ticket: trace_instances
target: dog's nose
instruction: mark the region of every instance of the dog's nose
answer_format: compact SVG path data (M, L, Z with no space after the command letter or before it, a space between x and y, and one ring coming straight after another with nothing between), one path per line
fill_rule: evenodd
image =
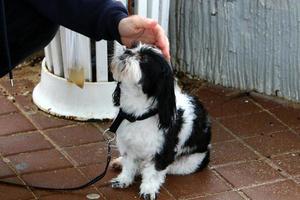
M132 51L127 49L128 50L125 50L124 54L129 56L133 56L134 55Z
M128 50L125 50L123 54L120 56L119 55L119 59L123 61L124 60L128 57L131 56L135 55L133 53L133 52L127 49Z

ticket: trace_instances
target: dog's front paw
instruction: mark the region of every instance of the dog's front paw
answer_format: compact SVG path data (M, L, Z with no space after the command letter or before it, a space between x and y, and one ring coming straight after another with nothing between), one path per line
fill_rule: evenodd
M127 188L131 183L131 181L126 181L126 180L119 177L118 177L116 178L115 178L110 181L112 189L113 188Z
M156 200L157 196L157 194L155 193L153 194L141 194L141 197L145 200Z
M145 200L155 200L157 197L159 189L159 187L155 187L155 184L152 184L142 183L140 187L140 196Z

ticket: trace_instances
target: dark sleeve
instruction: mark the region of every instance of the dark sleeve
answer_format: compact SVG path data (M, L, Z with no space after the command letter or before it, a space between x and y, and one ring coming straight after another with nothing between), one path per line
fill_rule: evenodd
M118 40L120 43L120 37L118 29L118 25L120 20L128 16L126 9L121 2L113 0L24 0L29 3L39 12L50 20L55 23L66 27L89 37L96 40L102 40L100 39L111 40Z

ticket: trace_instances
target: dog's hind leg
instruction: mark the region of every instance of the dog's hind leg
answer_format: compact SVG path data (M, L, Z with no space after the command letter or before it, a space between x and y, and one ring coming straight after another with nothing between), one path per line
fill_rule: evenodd
M121 160L122 166L122 172L115 178L111 180L111 186L114 188L125 188L132 184L133 182L139 166L138 161L134 159L127 156L123 156Z
M122 170L122 156L119 156L119 157L112 160L110 166L111 167L116 170Z
M175 160L172 164L168 166L167 171L168 174L180 175L184 175L193 173L200 170L204 168L208 165L210 155L208 150L207 152L201 153L196 153L184 156L181 157Z

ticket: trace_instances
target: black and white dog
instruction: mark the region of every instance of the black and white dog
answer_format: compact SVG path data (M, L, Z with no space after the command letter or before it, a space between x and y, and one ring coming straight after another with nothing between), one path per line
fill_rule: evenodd
M139 44L131 49L125 49L121 55L115 56L112 62L111 69L114 79L119 82L114 94L114 104L120 107L120 112L125 120L121 120L116 132L117 136L117 146L121 155L122 172L115 178L111 182L113 188L124 188L132 184L136 175L140 174L142 178L142 182L140 186L140 194L144 199L151 200L156 199L160 186L164 183L166 174L172 174L183 175L195 172L207 166L209 159L209 150L211 135L211 126L207 113L200 102L196 98L182 92L177 85L171 67L162 55L161 51L154 47L147 45Z

